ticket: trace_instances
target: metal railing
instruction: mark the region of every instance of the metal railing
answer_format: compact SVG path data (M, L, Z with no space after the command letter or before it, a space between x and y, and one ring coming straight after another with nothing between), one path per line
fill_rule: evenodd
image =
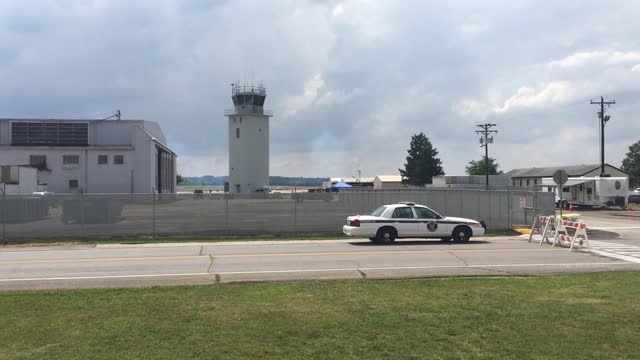
M247 108L235 109L225 109L224 114L226 116L233 115L254 114L270 116L273 116L273 111L271 110L265 110L261 107L259 106L247 105L243 105Z

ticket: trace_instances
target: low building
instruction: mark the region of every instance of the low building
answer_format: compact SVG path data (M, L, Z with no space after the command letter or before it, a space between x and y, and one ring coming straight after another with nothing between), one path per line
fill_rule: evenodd
M7 195L20 194L31 194L38 191L45 191L46 188L38 186L37 169L32 167L12 165L4 165L0 167L0 191Z
M542 178L552 177L557 170L565 170L569 177L595 177L600 175L601 169L599 164L574 165L547 167L537 167L514 169L504 174L511 177L511 186L516 187L527 188L537 186L542 184ZM622 170L609 164L605 164L605 172L611 176L616 177L628 177L628 174Z
M445 187L450 188L473 189L486 188L486 175L466 175L464 176L437 176L433 177L432 182L428 187ZM489 186L492 188L505 188L510 186L511 182L511 178L506 175L489 175Z
M38 185L45 187L47 191L58 193L84 192L89 193L174 193L176 184L176 154L168 148L165 136L157 123L143 120L81 120L59 119L0 119L0 165L26 165L36 168Z
M331 186L340 182L346 183L350 185L354 188L373 188L374 184L374 177L346 177L342 178L336 177L330 177L327 181L323 182L322 187L327 188Z
M379 175L374 178L373 184L374 182L374 189L378 190L379 189L416 189L422 187L406 184L401 181L403 180L401 175Z

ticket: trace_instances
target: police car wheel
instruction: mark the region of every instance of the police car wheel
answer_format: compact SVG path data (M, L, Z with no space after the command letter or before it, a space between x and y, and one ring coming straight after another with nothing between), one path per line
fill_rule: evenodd
M452 234L452 237L454 241L459 243L462 242L468 242L471 236L471 233L468 227L464 226L459 226L454 229L454 230Z
M394 229L390 227L385 227L378 230L377 237L376 236L377 242L375 243L382 244L390 244L394 242L397 235L395 229Z

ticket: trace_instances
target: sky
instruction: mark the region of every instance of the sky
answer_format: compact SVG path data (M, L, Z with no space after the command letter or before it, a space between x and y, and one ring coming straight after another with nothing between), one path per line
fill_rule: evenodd
M266 108L274 111L270 123L270 175L282 176L354 177L360 169L363 177L397 173L404 163L411 136L423 131L438 150L446 175L462 175L468 162L482 157L475 125L494 122L498 131L489 150L504 171L520 167L599 163L598 107L589 100L617 100L607 111L611 118L606 127L606 162L619 166L630 145L640 139L640 2L623 1L459 1L271 0L267 1L129 0L2 0L0 6L0 117L77 118L105 118L120 109L124 118L157 121L167 137L169 145L178 155L178 170L183 176L227 175L227 122L223 111L232 108L230 83L238 81L249 84L262 81L267 89Z

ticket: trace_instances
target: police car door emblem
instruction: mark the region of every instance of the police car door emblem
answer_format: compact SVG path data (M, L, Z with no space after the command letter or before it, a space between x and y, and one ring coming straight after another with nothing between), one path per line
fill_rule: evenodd
M427 229L431 232L437 230L438 224L435 222L428 222L427 225Z

